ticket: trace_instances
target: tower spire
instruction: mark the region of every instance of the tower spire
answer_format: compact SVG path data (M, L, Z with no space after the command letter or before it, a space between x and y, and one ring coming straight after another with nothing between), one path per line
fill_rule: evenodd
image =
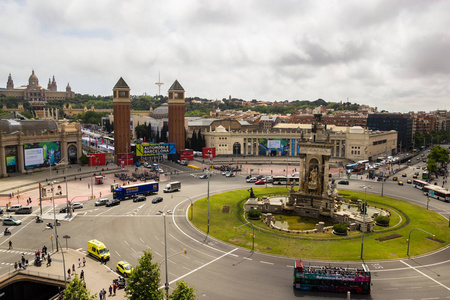
M160 93L160 89L161 87L164 83L161 82L160 77L160 71L159 74L158 82L155 83L155 85L157 85L159 89L158 95L162 95Z

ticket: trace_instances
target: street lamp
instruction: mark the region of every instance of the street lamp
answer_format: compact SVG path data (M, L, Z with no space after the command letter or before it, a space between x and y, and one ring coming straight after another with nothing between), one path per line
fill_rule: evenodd
M164 231L165 257L165 285L166 295L166 299L168 299L169 295L169 290L168 273L167 254L167 242L166 223L166 213L165 213L161 211L158 212L162 213L164 220Z
M188 198L189 202L190 200L191 206L191 221L193 218L193 204L192 199L188 196L178 196L171 194L171 198L173 199L173 197L184 197Z
M407 252L407 256L409 256L409 251L410 245L411 235L412 231L417 230L419 230L432 236L434 241L435 239L435 235L419 228L414 228L410 230L409 236L407 241L408 243Z
M371 189L373 187L364 185L360 187L363 188L365 192L364 193L364 201L362 213L363 213L363 221L362 236L361 253L361 258L363 261L363 250L364 238L364 234L366 229L365 222L365 217L367 213L367 212L366 193L367 189Z
M208 174L207 191L207 200L208 204L207 221L207 235L209 235L210 225L210 174L211 176L210 172L211 166L212 155L210 153L210 164L208 170Z
M54 226L55 230L56 244L56 249L57 253L59 251L58 240L57 228L56 215L55 201L54 196L54 188L53 184L56 183L52 181L50 182L51 186L52 194L52 198L54 214Z
M58 239L56 237L56 243L58 248L58 242L59 244L59 245L62 251L61 251L63 263L63 270L64 278L65 288L67 288L67 280L66 275L65 260L63 248L61 244L60 244ZM55 236L57 237L56 229L56 225L55 228Z

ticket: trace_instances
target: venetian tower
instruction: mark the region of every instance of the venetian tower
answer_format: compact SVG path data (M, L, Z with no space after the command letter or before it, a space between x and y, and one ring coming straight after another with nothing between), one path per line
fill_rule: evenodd
M168 98L169 126L168 124L169 138L168 136L169 143L176 143L176 149L177 153L185 149L185 92L183 88L176 79L168 91Z
M113 104L114 126L114 151L116 162L117 160L117 155L122 154L129 153L131 148L130 141L130 106L131 102L130 97L130 89L126 82L121 77L114 87L113 90Z

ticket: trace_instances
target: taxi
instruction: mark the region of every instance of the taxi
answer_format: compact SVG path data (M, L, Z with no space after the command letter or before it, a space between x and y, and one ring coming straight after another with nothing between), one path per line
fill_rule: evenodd
M127 277L130 275L133 268L132 267L128 262L124 261L119 261L117 264L116 268L117 272L121 274L125 277Z
M418 178L418 174L414 174L413 177L415 179L417 179Z
M398 177L393 177L393 181L397 181L398 179Z
M402 185L404 185L403 181L398 181L398 185L404 186Z
M407 184L412 184L412 180L408 179L407 182Z

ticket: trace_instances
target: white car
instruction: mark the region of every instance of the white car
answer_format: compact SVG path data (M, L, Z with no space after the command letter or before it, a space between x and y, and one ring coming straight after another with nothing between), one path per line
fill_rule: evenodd
M84 207L83 204L84 203L76 202L72 204L72 208L75 209L79 209Z
M256 177L252 177L248 179L245 181L248 183L255 183L258 179Z

